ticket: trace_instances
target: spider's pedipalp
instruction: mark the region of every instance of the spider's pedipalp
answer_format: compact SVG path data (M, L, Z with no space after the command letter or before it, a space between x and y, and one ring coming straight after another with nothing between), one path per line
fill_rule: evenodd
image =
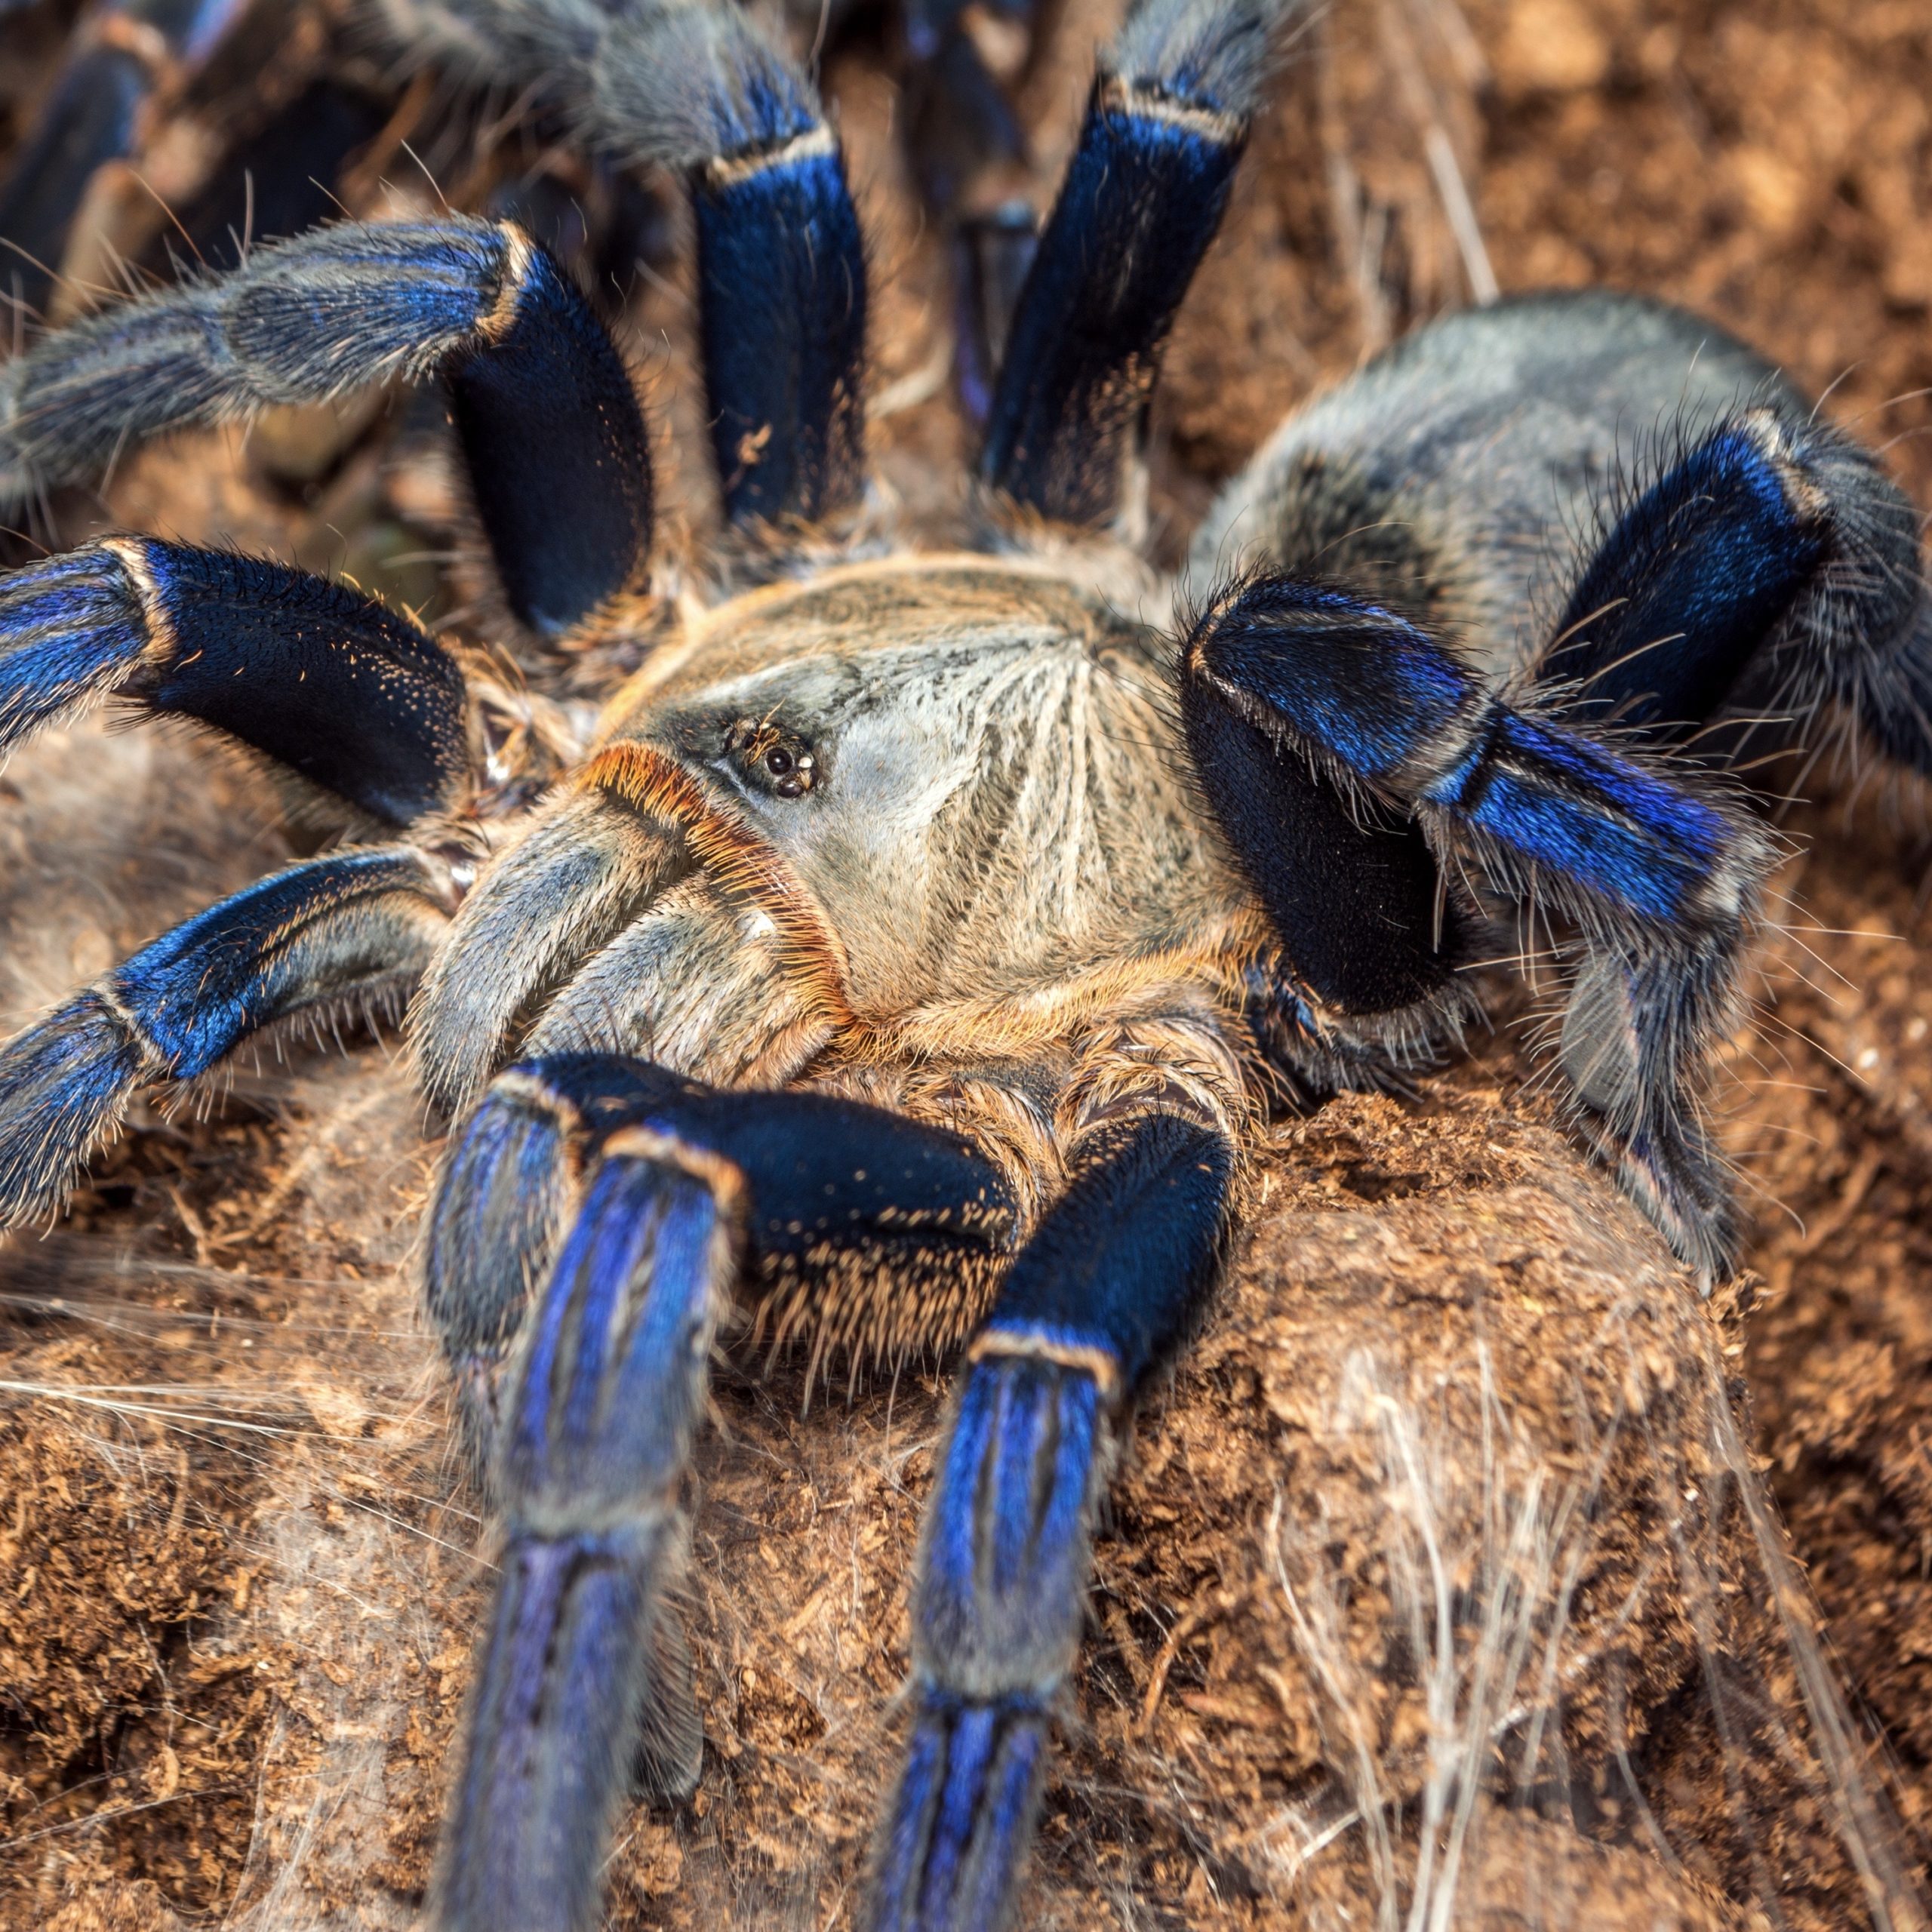
M0 1227L14 1228L58 1208L80 1167L114 1128L138 1091L193 1080L263 1027L307 1010L350 999L365 1005L406 989L420 971L445 927L451 897L447 879L423 854L401 847L346 852L291 867L229 898L158 939L0 1049Z
M1176 313L1221 217L1274 31L1296 8L1296 0L1142 0L1102 62L1078 144L1018 300L989 415L980 471L989 484L1048 515L1076 522L1105 522L1118 508L1123 464Z
M553 634L646 579L653 509L648 440L628 374L601 326L553 261L514 227L454 216L437 222L331 226L258 251L231 274L129 303L50 334L0 371L0 500L17 500L99 469L128 441L175 428L247 417L270 405L325 402L383 381L445 374L478 512L512 611L534 630Z
M1031 1835L1049 1725L1073 1660L1083 1621L1094 1512L1111 1466L1115 1429L1134 1391L1195 1321L1219 1267L1234 1157L1222 1136L1190 1120L1155 1115L1097 1128L1074 1154L1075 1180L1020 1251L969 1357L924 1525L913 1608L915 1725L904 1767L875 1844L868 1925L881 1932L987 1932L1006 1923Z
M512 1047L515 1030L543 995L572 977L585 958L606 945L692 864L679 841L662 826L595 790L569 796L543 814L522 839L491 866L460 909L450 942L432 964L411 1011L410 1024L421 1084L428 1098L454 1117L478 1094Z
M453 659L418 624L374 598L280 565L141 538L114 538L0 576L0 755L105 695L124 698L152 714L186 718L215 728L369 820L398 829L451 802L466 771L464 681Z

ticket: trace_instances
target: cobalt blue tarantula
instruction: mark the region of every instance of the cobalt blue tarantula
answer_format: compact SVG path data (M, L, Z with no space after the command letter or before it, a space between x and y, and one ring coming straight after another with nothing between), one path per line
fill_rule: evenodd
M0 486L15 497L101 466L126 439L401 376L441 380L506 609L530 648L650 648L552 782L506 759L485 682L408 617L281 565L126 535L0 580L0 744L105 699L210 727L270 763L360 841L291 866L162 936L0 1053L0 1214L15 1228L48 1216L139 1094L180 1088L274 1022L414 990L408 1025L424 1092L451 1127L423 1244L423 1286L501 1533L500 1569L432 1890L431 1920L450 1932L592 1924L614 1810L631 1779L675 1795L700 1777L703 1733L672 1591L684 1544L679 1491L722 1321L872 1361L957 1351L962 1365L914 1581L912 1734L878 1825L865 1921L876 1927L995 1927L1016 1900L1055 1712L1078 1644L1094 1517L1134 1395L1204 1316L1266 1112L1411 1070L1454 1045L1500 925L1541 913L1567 964L1556 1061L1580 1132L1700 1277L1725 1274L1738 1239L1723 1168L1701 1121L1704 1057L1735 1016L1740 958L1774 851L1757 808L1779 764L1841 728L1932 771L1932 622L1910 505L1762 360L1687 315L1607 294L1520 300L1437 323L1291 420L1223 495L1195 542L1177 634L1132 616L1144 568L1109 534L1164 339L1222 211L1285 0L1142 0L1104 58L1075 154L1021 291L987 416L976 549L872 554L850 516L863 496L866 259L835 137L799 73L734 14L654 12L679 66L629 110L687 171L697 220L700 340L723 515L772 580L700 606L653 597L650 441L626 368L568 278L521 231L475 219L324 230L51 336L0 372Z

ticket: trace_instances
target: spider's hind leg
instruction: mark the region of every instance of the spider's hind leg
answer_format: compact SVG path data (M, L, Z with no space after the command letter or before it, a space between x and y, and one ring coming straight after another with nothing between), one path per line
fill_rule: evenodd
M1708 1279L1730 1267L1737 1236L1723 1168L1701 1122L1704 1060L1736 1017L1740 955L1773 854L1750 814L1707 790L1614 752L1567 724L1561 712L1512 709L1428 635L1402 618L1343 591L1291 578L1263 578L1227 592L1198 622L1183 651L1180 695L1190 743L1211 803L1271 912L1291 957L1313 949L1455 968L1460 960L1422 923L1419 874L1403 872L1406 897L1387 896L1380 924L1357 940L1284 921L1331 892L1334 872L1359 863L1360 845L1303 854L1309 872L1274 876L1266 808L1230 785L1214 763L1238 718L1270 743L1275 774L1302 773L1373 810L1393 808L1414 821L1386 833L1407 868L1432 857L1447 880L1456 872L1513 904L1537 903L1581 935L1585 955L1571 997L1561 1059L1587 1130L1672 1245Z
M1022 1250L969 1356L924 1521L913 1604L915 1724L903 1769L875 1843L869 1924L877 1932L977 1932L1004 1924L1031 1837L1051 1724L1071 1668L1083 1623L1094 1512L1111 1466L1115 1433L1137 1386L1168 1356L1197 1315L1219 1266L1233 1159L1220 1134L1189 1119L1158 1115L1097 1128L1074 1155L1072 1183Z
M1816 744L1820 709L1836 704L1894 758L1932 776L1932 605L1920 558L1916 512L1868 451L1786 401L1744 409L1717 424L1623 506L1586 560L1537 676L1562 688L1564 714L1580 722L1614 723L1621 737L1681 748L1761 791L1771 788L1777 752Z

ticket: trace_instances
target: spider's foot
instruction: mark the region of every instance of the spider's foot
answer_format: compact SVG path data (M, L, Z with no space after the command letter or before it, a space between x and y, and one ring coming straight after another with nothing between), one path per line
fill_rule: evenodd
M1670 1002L1681 966L1663 969L1606 950L1586 959L1576 977L1564 1019L1559 1061L1574 1098L1577 1124L1631 1198L1654 1223L1706 1290L1735 1266L1739 1231L1726 1166L1701 1124L1696 1091L1673 1085L1656 1044L1687 1023Z
M874 1925L898 1932L979 1932L1004 1922L1027 1843L1046 1755L1049 1719L1027 1703L959 1704L935 1700L921 1703L882 1853Z

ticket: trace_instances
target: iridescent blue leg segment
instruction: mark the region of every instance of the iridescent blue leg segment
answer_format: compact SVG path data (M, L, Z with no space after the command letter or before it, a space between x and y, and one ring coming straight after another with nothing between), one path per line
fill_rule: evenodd
M1100 1128L1077 1150L1074 1182L1022 1251L969 1357L924 1524L913 1607L915 1726L898 1785L877 1839L867 1925L883 1932L994 1932L1007 1921L1030 1841L1052 1718L1072 1668L1083 1620L1094 1508L1111 1465L1115 1432L1135 1389L1175 1348L1198 1315L1219 1266L1233 1157L1220 1135L1190 1121L1159 1116Z
M496 1377L521 1324L531 1285L548 1271L581 1178L611 1134L640 1125L731 1165L745 1192L752 1297L780 1310L794 1297L823 1301L829 1275L875 1281L881 1305L908 1307L932 1333L966 1327L1014 1234L1013 1207L997 1170L967 1140L888 1111L814 1094L715 1090L635 1059L586 1054L527 1060L500 1074L453 1143L432 1208L425 1257L425 1294L457 1383L473 1444L485 1444L494 1428Z
M1048 515L1076 522L1105 522L1119 507L1124 466L1177 311L1221 217L1257 97L1270 38L1287 0L1233 0L1219 6L1183 0L1143 0L1102 63L1078 147L1034 259L1014 317L987 422L980 471L988 483Z
M378 824L400 828L451 801L467 770L464 683L454 660L417 623L372 598L279 565L140 538L110 539L0 577L0 754L105 696L117 697L146 712L192 719L273 760L306 784Z
M719 1091L637 1060L582 1054L528 1061L500 1075L460 1139L439 1181L426 1262L426 1294L460 1384L473 1391L472 1440L486 1450L506 1533L503 1585L480 1667L469 1739L438 1867L432 1921L447 1932L555 1932L594 1923L611 1817L635 1761L654 1791L687 1791L696 1778L700 1737L675 1614L664 1606L683 1549L675 1495L706 1385L711 1326L728 1300L770 1299L805 1283L834 1291L855 1260L871 1269L876 1293L917 1301L931 1283L989 1282L1010 1247L1014 1219L996 1170L967 1141L897 1115L817 1094Z
M1739 676L1811 581L1825 557L1830 534L1823 495L1795 462L1775 413L1761 409L1715 432L1635 498L1609 528L1572 595L1539 674L1574 688L1564 714L1580 724L1614 721L1653 743L1680 740L1717 713Z
M635 1128L611 1138L538 1304L509 1395L497 1467L505 1529L500 1583L481 1653L428 1916L441 1932L576 1932L598 1921L610 1829L643 1740L658 1623L676 1615L664 1599L682 1555L684 1528L677 1492L703 1399L713 1327L736 1275L743 1204L732 1177L715 1163L688 1164L678 1147ZM684 1763L694 1778L698 1736L690 1708L654 1713L658 1737L681 1732Z
M1927 588L1914 507L1868 452L1816 417L1768 405L1743 411L1683 455L1630 501L1606 531L1572 596L1540 675L1572 688L1565 716L1610 719L1657 743L1682 743L1706 763L1737 769L1744 781L1777 794L1785 781L1765 769L1767 753L1815 744L1820 710L1835 705L1857 721L1888 755L1922 772L1932 772L1932 593Z
M481 63L512 90L544 89L589 140L620 162L658 164L682 176L691 186L697 229L700 339L715 454L727 519L732 524L823 516L855 502L863 482L863 356L867 310L864 251L838 144L812 83L744 8L710 0L685 5L594 8L540 0L506 7L488 0L441 0L425 11L418 41L431 45L448 23L460 23L451 47L472 71Z
M0 1049L0 1227L12 1228L57 1210L82 1164L115 1128L137 1091L177 1085L205 1073L251 1035L275 1021L349 1001L362 1006L400 999L438 939L453 901L448 878L432 860L406 847L347 852L291 867L223 901L155 941Z
M512 612L534 629L550 635L647 580L651 515L651 472L643 420L622 361L583 299L551 260L515 228L453 217L437 223L333 226L257 251L233 274L127 303L50 335L0 370L0 500L29 498L45 486L99 471L129 439L242 416L278 403L322 402L382 381L445 374L478 512Z
M0 288L32 312L43 312L65 252L70 226L97 169L134 153L141 135L141 111L165 69L178 77L201 65L243 11L239 0L128 0L101 8L82 32L84 44L55 82L38 122L0 188Z
M699 166L691 175L697 229L700 334L713 447L727 514L732 522L820 516L855 503L863 488L864 461L864 358L868 299L863 242L837 144L808 95L771 104L763 125L747 131L747 144Z
M1286 761L1303 758L1340 790L1411 814L1445 871L1460 863L1481 886L1518 905L1533 901L1580 934L1586 952L1566 1019L1561 1060L1589 1132L1682 1256L1708 1276L1729 1266L1737 1238L1721 1168L1697 1124L1703 1056L1734 1017L1738 955L1773 855L1749 815L1594 742L1549 717L1512 709L1428 635L1400 617L1334 589L1290 579L1263 579L1228 592L1197 623L1183 654L1183 703L1198 713L1223 707L1268 737ZM1400 966L1421 954L1424 932L1414 894L1356 941L1367 952L1385 946ZM1244 832L1251 818L1235 810L1221 820L1267 898L1269 849ZM1358 851L1343 844L1316 877L1358 863ZM1306 946L1306 928L1280 925L1290 955Z

